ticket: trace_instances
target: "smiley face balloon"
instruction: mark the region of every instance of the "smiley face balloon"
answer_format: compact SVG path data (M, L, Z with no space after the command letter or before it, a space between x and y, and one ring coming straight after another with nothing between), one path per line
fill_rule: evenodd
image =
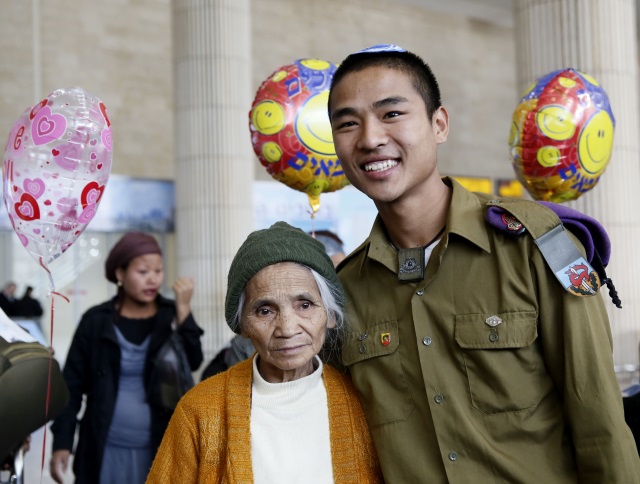
M336 156L327 110L329 88L336 66L329 62L316 59L302 59L276 70L258 89L249 116L249 124L253 148L261 163L272 177L292 188L307 193L314 214L320 208L320 193L336 191L348 184L340 162Z
M607 94L591 76L573 69L566 69L552 72L540 78L527 90L513 114L509 141L514 169L518 178L534 199L556 202L574 200L595 186L607 167L612 152L615 122Z

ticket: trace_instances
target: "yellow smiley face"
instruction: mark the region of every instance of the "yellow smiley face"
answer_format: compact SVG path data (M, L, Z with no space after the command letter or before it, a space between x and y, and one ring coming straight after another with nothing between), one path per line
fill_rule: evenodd
M510 132L509 137L509 144L511 147L515 147L520 144L520 130L517 121L514 119L511 124Z
M314 196L318 196L325 190L329 187L329 182L325 179L316 179L305 187L305 192L310 195Z
M306 59L299 61L302 65L310 69L319 71L321 70L325 70L329 68L331 64L327 61L316 59Z
M559 163L561 156L560 150L554 146L544 146L537 151L536 157L539 164L544 167L551 167L555 166Z
M272 100L265 100L255 106L251 114L251 121L256 130L263 135L272 135L277 133L283 129L285 125L285 112L283 106Z
M555 140L565 140L569 139L574 135L576 127L574 123L572 113L563 107L556 105L550 105L542 108L536 115L536 123L539 130L550 139Z
M271 80L276 83L279 82L285 78L287 74L286 71L282 70L280 70L273 75Z
M270 141L264 143L261 150L262 155L265 160L270 163L275 163L279 161L282 157L283 152L281 147L275 142Z
M296 117L295 124L295 130L298 137L302 144L311 151L317 154L333 158L336 154L333 142L331 127L328 117L327 110L327 106L329 91L325 90L314 96L310 97L300 109Z
M538 100L536 99L531 99L522 102L517 106L513 113L509 136L509 144L512 148L516 148L522 144L522 138L523 126L527 118L531 111L535 110Z
M613 123L611 118L607 111L601 110L591 117L580 133L578 144L578 153L580 164L585 171L594 176L600 174L606 167L610 159L612 150L614 129Z
M559 77L558 80L559 84L564 87L569 89L575 87L577 83L572 79L564 77Z
M310 205L314 214L319 210L320 206L320 197L321 193L329 187L329 182L325 179L316 179L304 188L304 190L307 194Z

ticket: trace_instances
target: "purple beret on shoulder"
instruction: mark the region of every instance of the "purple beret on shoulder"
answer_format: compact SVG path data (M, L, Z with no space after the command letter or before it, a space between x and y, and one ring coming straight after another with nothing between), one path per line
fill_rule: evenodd
M552 210L559 218L565 227L578 238L584 247L588 262L593 262L595 253L597 253L604 266L608 265L611 254L611 247L610 240L603 226L595 219L577 210L556 203L539 201L538 203ZM525 231L523 224L500 206L492 206L487 209L486 221L495 228L509 235L517 236Z
M579 211L566 206L551 202L541 202L539 203L553 210L560 219L564 226L572 232L581 242L585 248L588 261L593 262L594 252L596 250L604 266L607 266L610 260L611 252L611 247L610 240L603 226L595 219Z

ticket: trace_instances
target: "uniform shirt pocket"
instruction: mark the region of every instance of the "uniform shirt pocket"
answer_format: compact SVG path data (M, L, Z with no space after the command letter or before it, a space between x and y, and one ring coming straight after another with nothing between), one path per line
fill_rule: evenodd
M537 342L537 315L535 311L516 311L496 314L471 314L455 315L455 339L462 352L472 405L485 414L491 414L518 411L536 406L547 393L552 390L552 383L546 371L541 352Z
M373 323L358 331L349 332L346 337L342 349L342 357L344 364L348 366L352 379L358 390L370 427L373 428L398 421L406 420L412 411L414 406L402 365L399 348L400 344L397 321L386 321L379 323Z

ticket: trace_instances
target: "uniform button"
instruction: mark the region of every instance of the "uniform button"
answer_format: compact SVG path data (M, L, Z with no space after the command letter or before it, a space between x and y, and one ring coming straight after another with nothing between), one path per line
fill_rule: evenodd
M363 354L366 352L366 347L364 346L360 346L359 351L362 355Z
M459 455L455 452L453 451L448 454L449 461L455 462L457 460L458 456Z
M445 398L443 395L439 394L434 397L434 401L438 404L442 404L444 402Z
M416 294L419 296L422 296L424 293L424 288L423 288L419 290L418 290Z
M424 346L430 346L432 343L432 339L429 337L424 337L422 341Z
M499 335L496 333L491 333L490 332L489 339L491 342L495 342L499 339Z

